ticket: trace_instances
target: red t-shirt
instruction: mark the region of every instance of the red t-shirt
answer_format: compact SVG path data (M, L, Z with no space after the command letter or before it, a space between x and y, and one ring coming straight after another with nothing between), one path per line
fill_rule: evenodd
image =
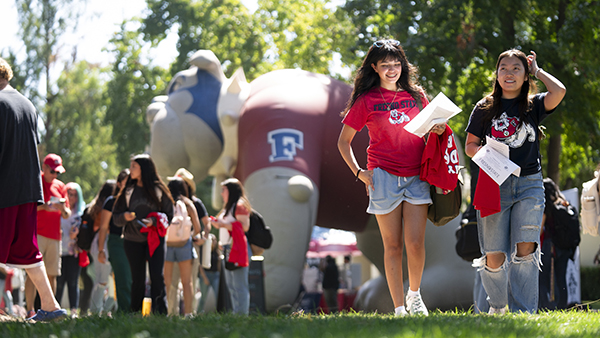
M61 215L60 211L51 211L39 210L37 213L37 234L52 239L61 240ZM47 183L44 179L44 176L42 172L42 182L44 198L44 202L48 203L52 195L53 196L66 199L65 205L69 207L66 188L64 183L56 179L54 179L51 183Z
M396 93L385 88L375 87L358 98L345 117L342 122L360 132L365 125L368 129L370 141L367 151L367 167L370 171L376 168L380 168L396 176L407 177L419 175L422 156L425 144L423 139L405 130L404 126L414 118L419 112L418 106L412 96L405 91ZM429 102L424 98L421 102L424 108Z
M449 126L446 126L444 134L440 136L432 133L429 137L423 155L420 175L420 179L445 190L454 190L457 184L460 162L459 164L458 150L454 138L453 132Z

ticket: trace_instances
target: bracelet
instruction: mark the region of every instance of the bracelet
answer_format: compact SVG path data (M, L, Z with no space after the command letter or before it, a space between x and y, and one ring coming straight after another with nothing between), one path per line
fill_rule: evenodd
M357 171L356 176L356 182L360 181L359 180L359 175L362 170L360 167Z
M538 73L541 69L542 70L539 66L534 75L534 77L535 77L539 79L538 77Z

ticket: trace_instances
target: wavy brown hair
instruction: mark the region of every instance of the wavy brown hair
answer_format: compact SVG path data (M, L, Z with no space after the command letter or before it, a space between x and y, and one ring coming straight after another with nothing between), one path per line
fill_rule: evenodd
M423 100L423 90L418 81L418 68L409 62L401 45L397 40L380 40L373 44L370 48L355 76L353 91L345 109L341 114L345 116L360 96L367 92L372 88L380 85L380 77L375 71L372 66L383 60L396 61L400 61L402 69L400 77L396 83L397 87L402 89L409 93L415 100Z
M11 67L5 59L1 58L0 59L0 78L10 81L11 80L13 76L13 72Z

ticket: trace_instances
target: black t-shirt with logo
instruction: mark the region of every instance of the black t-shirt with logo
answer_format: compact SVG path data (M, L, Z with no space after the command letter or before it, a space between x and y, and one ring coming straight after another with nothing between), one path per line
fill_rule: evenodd
M525 121L519 126L520 122L518 105L515 99L502 99L502 107L503 111L499 118L492 119L491 126L483 126L483 119L485 114L480 107L481 102L477 104L472 112L467 126L466 131L480 138L485 142L486 135L509 146L510 154L510 159L521 168L521 172L520 176L525 176L537 173L541 171L541 162L539 150L539 131L538 126L546 117L555 110L546 111L543 103L546 93L540 93L533 96L533 108L529 111Z

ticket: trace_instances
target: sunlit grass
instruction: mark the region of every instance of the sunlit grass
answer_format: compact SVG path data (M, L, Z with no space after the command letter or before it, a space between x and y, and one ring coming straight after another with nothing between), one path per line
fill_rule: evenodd
M76 337L133 337L138 338L161 337L177 338L192 337L266 337L270 338L291 337L432 337L436 338L451 337L600 337L600 313L593 311L563 311L543 312L535 315L521 314L510 314L502 316L475 315L466 311L444 312L431 312L430 317L412 317L396 318L391 315L356 313L345 313L334 315L252 315L247 317L228 314L209 314L187 319L175 317L128 315L118 315L113 318L90 317L65 320L61 322L32 324L21 322L0 323L0 338L16 337L55 337L59 338Z

